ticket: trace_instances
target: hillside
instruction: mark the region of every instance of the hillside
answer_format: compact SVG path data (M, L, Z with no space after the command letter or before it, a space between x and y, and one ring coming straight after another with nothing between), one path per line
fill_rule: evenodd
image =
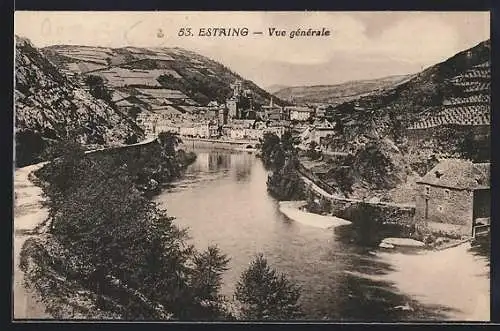
M308 103L327 103L335 105L358 98L368 93L378 93L385 89L392 87L406 80L412 76L409 75L399 75L376 79L351 81L339 84L330 85L283 87L282 89L275 88L274 95L285 100L293 99L297 103L301 104Z
M485 41L470 49L459 53L445 61L428 68L407 81L381 92L358 98L335 107L334 114L337 132L323 142L331 150L349 152L355 157L344 165L354 172L348 174L331 172L325 177L325 181L348 180L352 186L352 196L369 196L379 190L390 190L391 197L384 198L400 201L411 200L414 195L407 184L413 181L406 179L422 176L438 163L440 158L454 158L469 159L476 162L489 162L491 150L490 141L490 41Z
M21 166L43 159L45 152L52 142L64 140L71 136L75 137L88 147L116 144L122 144L131 136L141 137L142 132L130 119L101 100L97 100L85 90L74 84L62 73L36 48L27 39L16 36L15 63L15 95L16 165Z
M250 81L246 81L240 76L219 63L194 52L178 48L138 48L132 47L118 48L57 45L44 48L43 51L49 59L62 68L66 72L79 78L83 76L96 75L102 77L106 85L113 93L113 101L121 102L123 107L130 107L134 106L144 109L152 109L162 107L164 111L174 114L183 113L196 113L198 107L205 106L211 101L216 100L219 104L225 102L232 92L230 84L237 80L245 81L245 87L253 92L256 104L268 104L271 97L269 93ZM278 104L286 104L281 99L273 101Z
M382 92L369 95L338 105L335 109L335 119L338 123L342 136L349 141L361 134L382 137L387 136L400 145L406 138L414 136L414 129L435 127L441 133L445 127L457 134L460 130L462 135L470 134L490 124L490 111L489 107L490 93L490 41L488 40L457 54L445 61L428 68L409 80ZM441 149L446 150L455 148L460 137L449 137L435 137L436 142L444 143ZM468 81L459 83L467 77L477 81ZM425 138L430 135L431 131L420 135ZM457 100L463 105L456 108Z

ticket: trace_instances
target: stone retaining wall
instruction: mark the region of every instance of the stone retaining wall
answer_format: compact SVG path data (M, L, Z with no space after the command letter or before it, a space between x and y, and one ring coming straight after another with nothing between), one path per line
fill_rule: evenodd
M371 202L354 199L345 198L335 194L333 188L326 187L324 182L317 185L315 176L307 176L307 172L300 171L304 185L308 211L320 214L328 214L348 220L352 222L351 231L348 235L355 236L352 239L364 244L375 244L385 237L396 236L412 237L416 230L415 217L415 206L411 205L380 202Z

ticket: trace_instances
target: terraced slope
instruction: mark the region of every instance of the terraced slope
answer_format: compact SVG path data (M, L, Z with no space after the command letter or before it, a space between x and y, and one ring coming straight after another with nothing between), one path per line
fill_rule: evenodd
M454 85L454 95L443 101L441 109L437 114L416 122L409 127L411 129L425 129L442 125L462 125L467 126L490 125L490 84L491 78L489 61L486 61L450 79L450 83Z
M173 104L190 113L195 106L204 106L213 100L223 103L232 94L230 84L237 80L244 80L242 77L217 62L193 52L178 48L143 48L129 47L112 49L108 48L81 46L56 45L44 48L43 53L66 72L77 77L95 75L101 76L110 90L135 105L148 109L148 103L156 103L161 105ZM251 81L245 81L245 87L253 92L257 104L267 104L272 96ZM273 101L278 104L285 104L280 99Z
M369 134L374 132L379 136L387 136L397 141L407 133L407 128L428 127L450 124L469 126L489 123L489 82L490 40L481 43L472 48L459 53L445 61L428 68L407 81L379 93L372 94L338 105L335 109L335 119L342 127L347 128L346 133L357 135Z

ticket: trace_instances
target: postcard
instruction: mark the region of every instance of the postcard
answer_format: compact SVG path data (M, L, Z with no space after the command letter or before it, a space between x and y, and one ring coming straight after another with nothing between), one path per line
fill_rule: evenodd
M490 138L490 47L490 12L344 11L227 11L123 12L15 11L15 147L12 296L14 321L34 320L198 321L240 322L245 321L398 322L490 321Z

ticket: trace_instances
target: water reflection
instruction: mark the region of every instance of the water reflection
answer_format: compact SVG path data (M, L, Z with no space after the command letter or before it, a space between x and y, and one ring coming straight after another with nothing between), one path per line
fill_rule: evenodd
M198 173L217 172L226 171L232 175L237 181L246 180L251 174L252 164L257 160L252 155L244 153L232 153L228 151L197 151L197 159L195 163L190 166L190 173Z
M321 319L357 321L426 320L450 318L460 319L464 316L485 316L471 308L476 302L453 306L448 302L461 301L460 295L474 298L474 293L488 293L489 288L485 287L484 276L476 276L486 270L478 267L483 265L483 257L457 250L444 256L436 255L425 256L379 251L372 243L369 232L349 225L336 228L334 231L317 228L291 221L279 212L277 201L268 195L266 185L267 173L260 161L250 154L219 151L196 150L198 157L197 161L187 170L186 177L177 183L174 190L167 190L157 198L158 202L177 218L176 222L183 227L188 227L194 244L202 250L210 244L216 244L231 257L230 268L224 275L222 294L231 298L241 273L248 265L256 253L262 252L274 267L285 273L302 287L301 304L307 319ZM468 291L462 291L455 297L458 284L448 292L442 291L447 279L456 275L454 269L442 267L443 261L450 260L466 264L459 270L467 281ZM430 296L422 296L430 291Z

